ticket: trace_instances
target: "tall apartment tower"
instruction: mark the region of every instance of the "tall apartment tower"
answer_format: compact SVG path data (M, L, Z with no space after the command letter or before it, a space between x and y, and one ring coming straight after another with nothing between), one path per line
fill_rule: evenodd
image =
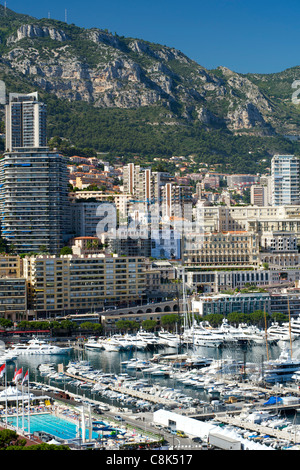
M46 108L45 104L38 101L38 92L27 94L9 93L9 102L6 106L6 151L10 151L27 148L39 148L47 146L46 129Z
M168 219L174 218L184 218L192 222L192 188L189 186L182 186L175 184L171 183L167 183L161 188L162 210L162 215Z
M174 180L174 179L169 173L165 172L153 171L149 168L143 168L130 162L128 165L124 167L123 177L124 185L124 193L132 194L134 200L146 202L144 203L151 202L162 203L162 189L165 184Z
M152 195L152 173L150 168L141 168L140 165L136 165L130 162L124 169L123 177L124 185L124 192L132 195L134 199L147 202L146 201L151 199Z
M37 93L27 95L11 94L6 110L6 143L7 149L0 161L0 216L2 237L12 244L18 253L38 252L44 250L51 254L58 254L64 243L64 235L68 232L69 224L68 178L67 163L64 157L46 147L46 122L45 107L43 103L39 103Z
M250 188L250 200L251 204L258 206L265 206L269 205L269 190L268 186L265 186L261 184L257 185L252 185Z
M299 191L300 187L299 182L299 159L293 155L274 155L271 162L271 175L272 197L272 205L276 206L283 205L291 205L300 203Z

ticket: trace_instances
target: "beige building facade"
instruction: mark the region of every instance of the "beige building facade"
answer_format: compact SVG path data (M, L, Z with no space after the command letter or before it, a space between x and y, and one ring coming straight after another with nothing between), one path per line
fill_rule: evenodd
M187 234L184 241L183 260L185 266L220 266L255 266L258 260L257 257L259 249L257 236L253 232L239 231L230 231L226 232L216 232L200 234L195 233Z
M144 259L139 257L119 257L115 255L96 254L94 255L68 255L59 257L47 256L25 257L24 262L24 274L28 283L28 305L33 315L35 311L40 316L54 316L58 314L82 312L95 310L116 303L128 302L141 299L145 289L144 276Z
M19 256L10 254L0 254L0 317L8 319L15 322L27 319L27 294L26 281L22 276L22 260Z

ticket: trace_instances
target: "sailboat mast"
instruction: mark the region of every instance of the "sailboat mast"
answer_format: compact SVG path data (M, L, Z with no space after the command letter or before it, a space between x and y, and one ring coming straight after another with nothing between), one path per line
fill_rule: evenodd
M264 313L265 327L265 331L266 345L267 359L269 362L269 356L268 343L267 330L267 326L266 311L264 307Z
M289 329L290 345L290 353L292 359L292 342L291 325L291 318L290 309L289 298L289 294L287 291L287 303L288 307L289 323Z

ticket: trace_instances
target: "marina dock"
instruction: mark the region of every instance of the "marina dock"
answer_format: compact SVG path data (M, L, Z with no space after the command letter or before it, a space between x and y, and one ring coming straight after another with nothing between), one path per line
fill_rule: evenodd
M158 397L142 392L125 387L122 387L120 383L118 386L107 385L110 390L126 394L131 396L137 398L151 402L156 404L158 403L162 405L169 405L167 406L173 405L177 407L178 403L169 399L166 399L162 397ZM95 380L84 377L78 375L74 375L67 372L65 372L66 375L75 379L91 383L96 384Z
M295 433L288 432L283 429L274 429L268 426L268 427L255 423L247 422L236 417L225 415L218 414L217 418L221 423L227 424L252 431L255 433L258 433L262 435L267 435L278 439L285 440L295 443L299 442L299 433L295 432Z

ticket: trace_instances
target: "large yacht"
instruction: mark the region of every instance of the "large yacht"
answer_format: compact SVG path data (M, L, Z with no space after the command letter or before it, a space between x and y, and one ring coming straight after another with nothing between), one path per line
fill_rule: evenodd
M299 337L299 333L293 333L290 329L288 325L289 324L280 325L276 322L275 321L267 330L267 334L268 338L272 339L276 339L277 341L286 342L294 341L295 339Z
M137 338L140 339L146 343L147 347L157 347L159 344L157 336L153 333L145 331L141 329L140 329L136 335Z
M84 345L85 348L89 350L99 351L104 349L103 344L103 340L99 338L96 339L95 337L90 337L86 343Z
M122 347L120 343L112 337L111 337L102 341L102 344L105 351L113 352L117 352L121 350Z
M199 323L194 322L193 326L189 329L185 329L183 336L184 340L194 345L195 346L218 347L222 345L225 339L217 333L213 332L212 329L205 328L202 323L198 324Z
M20 355L52 355L67 354L71 351L72 347L60 347L52 344L44 340L35 337L26 343L18 343L12 346L12 350L15 354Z
M291 320L291 332L295 334L300 335L300 316L296 317L292 317Z
M267 362L264 366L264 370L262 376L262 380L269 383L281 383L290 381L296 372L300 370L300 360L291 358L290 353L285 349L277 360L271 360Z
M160 343L166 346L174 348L178 348L180 345L180 340L179 336L168 332L162 329L158 334L159 340Z

